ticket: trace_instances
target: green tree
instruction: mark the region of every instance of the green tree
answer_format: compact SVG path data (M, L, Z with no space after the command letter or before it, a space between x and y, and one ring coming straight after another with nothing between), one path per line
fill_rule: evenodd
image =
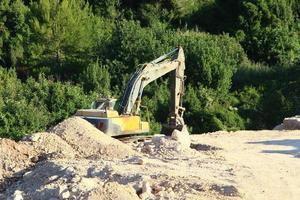
M26 22L26 18L29 12L29 8L23 4L22 0L4 0L0 2L0 65L7 67L14 67L19 66L24 58L25 51L24 46L27 42L26 40L30 33L29 27Z
M85 62L95 58L93 49L95 48L98 42L101 42L101 38L106 37L101 33L106 32L101 18L96 17L92 14L91 10L87 4L80 0L65 0L61 1L41 0L40 1L31 3L31 10L32 14L29 21L32 32L30 38L27 51L30 65L35 66L48 66L58 74L61 76L66 73L71 74L75 72L80 72L80 68L75 66L83 66Z
M96 97L96 93L90 93L86 95L81 87L72 85L68 83L55 82L47 80L44 76L40 76L38 80L30 78L23 84L19 78L18 80L15 70L6 70L0 67L0 137L4 137L18 139L25 135L44 130L50 126L55 124L75 113L78 108L87 108Z
M300 47L299 24L300 22L295 12L295 7L299 1L295 0L261 0L257 1L251 0L244 0L242 4L242 12L240 16L240 25L241 29L236 34L242 38L242 44L250 57L256 61L265 62L269 64L282 64L287 65L295 63L296 61L300 59Z
M92 63L87 66L87 67L83 72L81 76L81 80L86 91L94 91L102 95L103 96L108 96L110 93L110 75L107 68L104 66L100 66L98 59L95 63Z

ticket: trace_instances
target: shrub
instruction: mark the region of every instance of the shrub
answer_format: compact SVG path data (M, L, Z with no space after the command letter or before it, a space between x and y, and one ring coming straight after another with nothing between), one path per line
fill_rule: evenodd
M170 30L163 26L147 28L142 28L139 24L132 21L122 21L119 25L113 38L112 46L115 50L116 58L120 63L118 68L110 68L109 70L111 74L129 74L133 73L138 65L145 62L148 62L169 51L173 48L179 45L184 47L186 58L186 66L187 82L197 86L202 85L206 87L215 89L221 92L226 92L230 88L231 82L231 78L238 65L245 59L245 54L243 50L236 40L228 36L228 35L216 36L204 33L195 32L175 31ZM112 82L120 85L120 77L118 77L118 81L113 78Z
M237 66L245 59L245 55L243 50L236 40L227 35L217 36L212 35L204 33L190 32L184 33L178 33L178 38L177 42L183 46L185 50L186 60L186 66L187 82L192 84L195 86L200 86L214 89L218 91L218 93L227 93L227 92L231 85L231 80L233 73L237 70Z
M53 125L75 113L77 109L81 108L88 107L96 95L92 93L89 95L85 95L82 88L78 86L75 86L70 83L53 82L46 79L41 75L37 81L31 78L30 78L24 83L17 79L15 71L11 70L5 70L0 67L0 85L1 83L0 92L0 137L6 137L15 139L19 139L23 136L34 132L44 130L50 126Z
M200 87L196 88L189 86L187 92L185 99L185 103L187 111L185 117L187 123L191 128L192 133L199 133L215 131L220 130L237 130L245 128L244 121L239 115L236 107L235 107L238 101L232 96L234 95L227 94L221 98L220 97L215 90Z
M101 66L100 67L99 62L98 60L94 63L90 63L87 67L83 72L81 76L81 81L84 87L85 91L89 91L87 92L93 91L98 93L102 95L103 96L108 96L110 93L110 75L106 66Z

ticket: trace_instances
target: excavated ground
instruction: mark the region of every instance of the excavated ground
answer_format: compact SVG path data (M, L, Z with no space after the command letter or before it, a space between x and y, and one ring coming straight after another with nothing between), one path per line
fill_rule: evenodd
M116 199L120 200L137 199L238 199L298 199L300 192L298 188L300 184L300 131L256 131L220 132L191 136L191 142L185 138L175 137L155 136L149 141L130 141L125 144L104 134L82 119L77 117L72 117L59 124L48 132L34 134L17 143L7 139L0 139L0 199Z

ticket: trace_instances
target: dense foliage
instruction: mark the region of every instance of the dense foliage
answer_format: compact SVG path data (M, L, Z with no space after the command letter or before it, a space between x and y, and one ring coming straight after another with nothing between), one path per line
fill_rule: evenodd
M179 45L184 47L186 59L186 92L184 102L186 108L185 119L191 131L197 133L219 130L253 129L272 128L287 116L299 114L300 110L300 33L300 0L145 0L141 1L121 0L40 0L36 1L18 0L1 0L0 5L0 118L0 137L19 138L26 134L36 131L43 130L74 113L78 108L87 107L98 95L120 97L130 76L141 63L148 62ZM166 76L145 88L143 103L148 109L154 133L159 130L159 122L165 121L168 111L168 77Z

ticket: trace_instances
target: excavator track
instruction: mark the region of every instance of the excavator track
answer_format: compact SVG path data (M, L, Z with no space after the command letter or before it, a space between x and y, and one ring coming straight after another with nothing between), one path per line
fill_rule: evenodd
M117 139L125 143L134 143L143 142L150 141L152 139L153 135L134 135L132 136L128 136L118 137L114 137Z

